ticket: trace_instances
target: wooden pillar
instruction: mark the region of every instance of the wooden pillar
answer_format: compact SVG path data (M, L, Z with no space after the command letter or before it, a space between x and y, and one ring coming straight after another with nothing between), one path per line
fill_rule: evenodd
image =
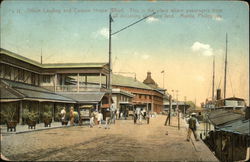
M55 74L54 81L54 92L56 92L57 80L57 74Z
M102 78L102 74L100 72L99 77L99 86L101 89L102 82L101 84Z
M85 75L85 85L87 85L87 75Z
M23 104L21 100L19 104L20 104L20 112L19 123L22 124L23 120L22 121L23 108Z
M77 73L77 92L79 92L79 73Z
M54 122L55 116L55 111L56 103L53 103L52 118L52 122Z
M108 78L106 74L106 89L108 86Z
M41 121L41 117L40 119L41 114L40 116L41 112L41 104L42 103L38 102L38 112L39 120L39 124Z

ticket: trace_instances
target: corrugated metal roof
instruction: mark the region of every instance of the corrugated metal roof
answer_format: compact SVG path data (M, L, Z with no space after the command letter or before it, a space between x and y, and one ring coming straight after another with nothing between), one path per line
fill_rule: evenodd
M53 63L53 64L51 63L49 64L42 64L42 67L45 68L101 68L106 65L108 64L106 63Z
M152 88L143 83L139 81L134 79L134 78L122 76L123 75L112 75L112 85L123 86L137 88L144 89L153 90Z
M12 52L5 49L0 48L0 53L3 54L4 54L17 59L28 63L39 67L42 68L100 68L108 64L109 63L56 63L42 64L38 62L22 56Z
M17 59L31 64L36 66L41 67L41 64L38 62L22 56L7 50L2 48L0 48L0 53L3 54L4 54Z
M16 82L8 80L4 80L0 79L1 83L5 84L6 85L13 91L23 96L20 98L24 99L26 98L35 99L40 100L38 99L49 100L65 101L69 102L74 103L75 101L69 98L67 98L63 96L56 94L48 90L41 87L30 85L23 83ZM8 93L7 94L8 96Z
M0 99L20 99L23 97L21 96L20 96L14 93L9 89L1 86L0 89Z
M232 123L223 125L224 126L219 127L220 130L231 132L236 132L242 134L248 134L250 131L250 120L237 120L233 122Z
M243 118L243 115L238 113L233 112L224 110L213 110L215 111L211 111L208 116L209 119L212 123L213 124L217 126L232 122L239 119Z
M67 98L65 97L57 94L51 93L47 93L35 91L24 89L23 89L16 88L14 89L21 93L26 97L24 98L40 99L55 100L63 101L76 102L72 100L73 99Z
M136 88L151 90L155 90L154 89L139 81L134 79L135 78L129 77L128 77L120 75L113 74L112 77L112 85L121 86ZM99 83L99 78L97 77L95 78L88 78L88 82L93 83ZM101 80L102 84L105 84L106 82L105 80Z
M2 82L13 88L20 88L32 90L36 91L45 92L51 93L52 92L46 89L41 87L28 84L19 82L12 81L8 80L5 80L1 79L1 83Z
M59 94L72 99L80 103L96 103L100 102L103 97L105 94L105 92L82 92L78 93L59 93Z

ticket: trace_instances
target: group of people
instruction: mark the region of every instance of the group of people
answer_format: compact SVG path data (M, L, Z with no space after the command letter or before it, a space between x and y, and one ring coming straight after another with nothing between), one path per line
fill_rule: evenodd
M69 116L70 120L69 118L70 122L70 125L74 125L75 122L76 124L79 120L78 113L74 111L74 108L72 107L70 107L70 112ZM64 106L60 113L61 117L61 121L65 121L66 119L66 109Z
M103 114L100 110L98 111L91 111L90 116L89 123L89 127L92 128L96 125L98 125L99 128L102 128L102 124L104 120L105 122L104 129L110 129L110 125L112 121L115 122L115 120L117 117L117 111L115 112L113 112L109 109L108 108L105 112L105 121L104 118ZM150 120L149 113L144 110L146 109L140 109L137 108L134 112L133 116L134 120L134 124L139 123L137 124L142 124L142 119L144 119L148 122L146 123L149 124L149 118ZM73 106L72 108L71 106L69 115L70 125L74 125L77 121L78 120L79 122L79 117L77 112L76 111L75 112ZM61 119L62 121L66 121L66 111L65 106L61 111Z
M96 112L98 111L92 111L90 115L90 120L89 124L90 123L89 127L92 128L95 126L93 125L98 125L99 128L102 128L102 121L104 120L102 112L100 111ZM111 123L111 112L108 108L107 111L105 113L105 124L104 128L106 129L110 129L110 126L109 126Z
M146 119L147 120L147 124L149 124L149 120L150 118L149 113L144 110L146 109L136 109L134 112L134 124L136 124L139 120L139 124L142 124L142 119Z

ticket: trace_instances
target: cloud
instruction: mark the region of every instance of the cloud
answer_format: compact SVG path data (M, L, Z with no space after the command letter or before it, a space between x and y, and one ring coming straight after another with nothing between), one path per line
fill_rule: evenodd
M109 38L109 29L105 27L102 28L97 31L93 33L94 38L98 38L101 37L107 39Z
M146 58L147 60L150 56L146 54L141 56L143 57L142 58L146 60Z
M151 23L158 22L160 20L154 17L148 17L146 20L147 23Z
M209 44L204 44L199 42L195 42L191 47L192 51L195 52L200 52L205 56L210 56L214 55L213 53L213 49L211 48Z

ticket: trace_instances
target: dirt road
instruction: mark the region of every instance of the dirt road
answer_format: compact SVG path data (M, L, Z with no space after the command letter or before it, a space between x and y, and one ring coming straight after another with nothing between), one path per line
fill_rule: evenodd
M186 131L184 125L181 125L181 130L177 130L176 124L177 119L173 119L172 126L163 126L166 116L160 116L160 115L155 118L151 118L149 126L145 121L142 125L134 125L132 120L117 120L115 126L113 123L110 129L99 128L96 126L93 128L82 126L46 130L28 133L6 135L2 136L1 145L1 152L3 155L11 160L30 161L28 160L51 161L56 161L61 160L66 161L79 160L77 161L94 160L108 160L115 161L119 160L134 161L148 160L165 161L182 161L186 160L191 161L218 161L200 140L200 142L186 142ZM167 131L169 135L165 135Z

